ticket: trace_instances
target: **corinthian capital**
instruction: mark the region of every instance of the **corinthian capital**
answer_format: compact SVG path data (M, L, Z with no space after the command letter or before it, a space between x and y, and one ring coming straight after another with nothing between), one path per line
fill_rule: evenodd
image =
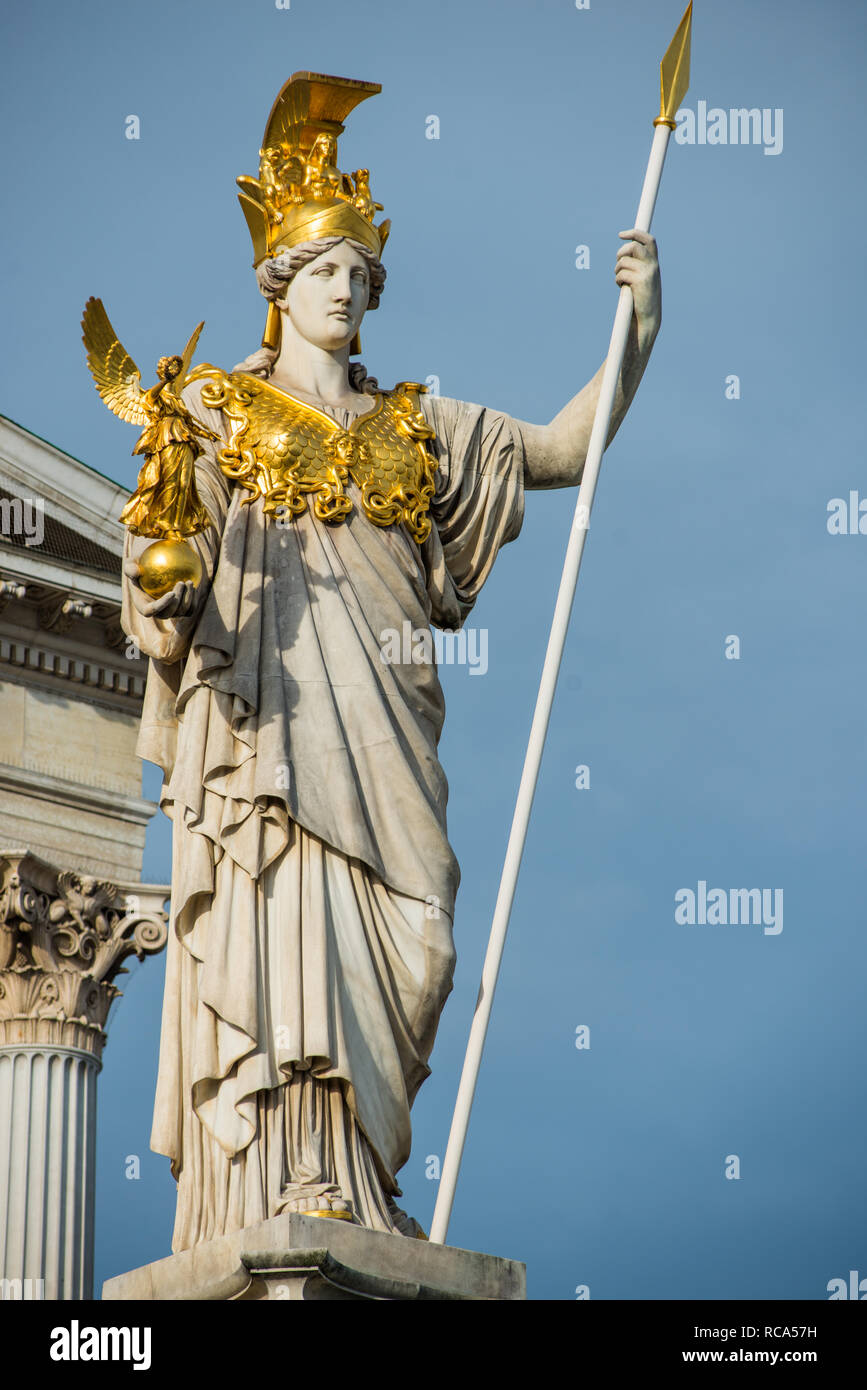
M113 982L117 974L126 973L123 962L134 953L140 960L163 949L167 941L168 919L165 904L169 889L159 885L119 885L53 866L23 850L0 851L0 1047L28 1043L79 1046L99 1058L105 1038L104 1027L112 1002L122 993Z

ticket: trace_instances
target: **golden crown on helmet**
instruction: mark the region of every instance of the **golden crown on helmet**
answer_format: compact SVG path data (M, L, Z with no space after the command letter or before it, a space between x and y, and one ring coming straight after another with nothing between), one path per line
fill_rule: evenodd
M373 216L383 206L372 199L366 168L343 174L337 166L337 138L343 131L345 118L363 99L380 92L382 85L303 71L295 73L282 88L268 117L260 155L259 178L238 177L239 198L253 242L255 266L300 242L340 235L358 241L379 257L389 234L389 219L374 227Z
M300 243L338 235L357 241L379 258L391 228L389 218L374 226L373 215L383 207L372 199L367 168L344 174L337 166L337 138L343 131L345 118L362 100L381 91L381 84L298 71L284 84L269 115L260 152L259 177L239 176L239 200L253 241L254 267ZM279 348L281 332L280 316L276 304L270 304L262 346ZM360 339L356 333L350 350L353 355L360 351Z

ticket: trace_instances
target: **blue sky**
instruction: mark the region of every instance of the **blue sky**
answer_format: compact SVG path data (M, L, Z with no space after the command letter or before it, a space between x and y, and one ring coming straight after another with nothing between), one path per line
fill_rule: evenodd
M825 1298L828 1280L867 1266L864 1010L865 659L863 612L867 535L829 535L828 501L867 491L861 419L864 276L861 254L865 9L853 0L696 0L690 106L782 111L782 146L671 144L655 221L663 275L663 328L636 402L604 462L450 1234L451 1243L527 1261L530 1298L571 1300L580 1284L595 1298ZM133 432L105 411L86 374L78 320L87 296L98 294L144 375L204 317L201 356L228 367L258 345L264 317L233 179L253 173L266 114L283 80L300 68L382 82L383 92L352 115L340 146L342 168L370 167L373 192L393 221L382 307L363 324L364 361L383 383L438 375L442 393L546 423L603 360L614 310L617 233L633 219L656 112L659 59L680 18L680 0L533 1L295 0L283 11L270 0L151 0L146 7L48 2L7 12L8 66L0 99L6 147L2 412L131 488ZM528 494L523 535L503 551L470 622L488 630L489 672L444 669L448 716L440 754L450 780L449 832L464 871L455 930L460 963L426 1083L414 1108L414 1153L402 1176L407 1209L428 1225L436 1196L425 1159L443 1155L575 494ZM96 1281L169 1253L175 1195L166 1160L148 1151L164 964L134 965L110 1026L99 1100ZM675 893L710 887L782 889L784 929L676 923ZM170 872L168 824L159 816L149 830L143 878L165 882ZM124 1177L128 1154L141 1156L141 1178ZM575 269L575 246L590 247L590 268ZM156 798L159 774L146 767L144 792ZM440 139L424 138L429 114L440 117ZM590 788L575 788L577 765L590 766ZM140 140L124 136L128 115L140 117ZM728 637L740 638L740 659L725 659ZM590 1048L575 1048L578 1026L590 1027Z

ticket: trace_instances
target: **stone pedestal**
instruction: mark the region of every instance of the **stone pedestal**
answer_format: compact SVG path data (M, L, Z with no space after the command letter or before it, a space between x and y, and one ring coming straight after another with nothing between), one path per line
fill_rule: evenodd
M108 1013L120 990L112 983L131 954L143 957L162 949L167 939L166 887L158 885L116 885L59 869L24 851L0 851L0 1285L0 1298L88 1299L92 1297L96 1091Z
M340 1220L288 1213L110 1279L103 1286L103 1300L164 1301L354 1301L525 1300L526 1294L525 1266L519 1262L396 1235L375 1232Z

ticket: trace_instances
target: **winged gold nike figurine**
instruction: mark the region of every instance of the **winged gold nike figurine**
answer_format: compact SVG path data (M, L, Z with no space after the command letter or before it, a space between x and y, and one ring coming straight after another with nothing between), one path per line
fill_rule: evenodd
M119 518L135 534L156 540L138 558L141 586L153 597L160 597L182 579L198 583L202 574L199 555L183 538L199 533L213 524L198 495L195 482L194 462L202 452L199 438L219 438L191 415L180 395L203 324L198 325L181 356L162 357L157 364L157 383L148 390L141 390L139 369L118 339L100 299L90 297L85 306L82 325L87 361L99 394L112 411L127 422L144 427L132 453L145 455L136 487Z

